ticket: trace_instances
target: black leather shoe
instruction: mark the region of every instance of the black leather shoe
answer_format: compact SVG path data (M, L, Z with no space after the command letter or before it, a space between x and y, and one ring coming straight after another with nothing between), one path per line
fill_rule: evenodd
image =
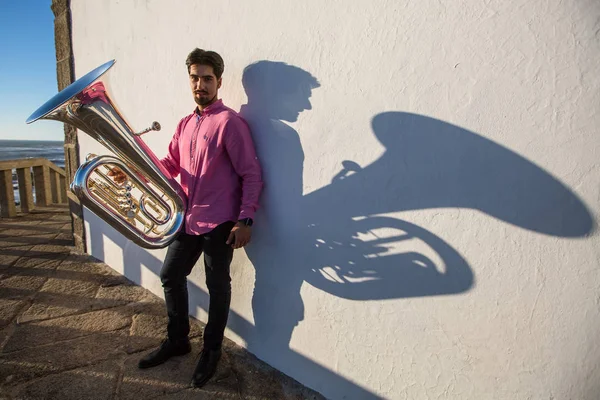
M216 372L218 363L221 355L221 350L203 350L201 353L200 358L194 372L192 380L192 386L199 388L205 385Z
M167 339L162 342L159 348L155 350L140 360L137 366L142 369L153 367L162 364L172 357L184 355L191 351L191 346L189 340L185 340L180 342L172 342Z

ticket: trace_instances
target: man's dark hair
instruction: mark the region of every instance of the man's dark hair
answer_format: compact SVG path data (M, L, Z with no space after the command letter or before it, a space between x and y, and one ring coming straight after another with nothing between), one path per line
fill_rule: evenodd
M186 65L189 73L191 65L196 64L207 65L212 67L215 75L219 80L223 74L224 68L224 62L221 56L217 53L213 51L206 51L202 49L196 48L187 56Z

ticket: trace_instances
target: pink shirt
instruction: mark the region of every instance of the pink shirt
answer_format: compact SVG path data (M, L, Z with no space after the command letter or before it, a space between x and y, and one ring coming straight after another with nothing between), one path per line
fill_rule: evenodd
M248 125L241 116L218 100L202 111L197 108L193 113L183 118L178 125L169 147L167 156L161 160L164 167L175 177L180 174L181 185L188 198L188 207L185 219L186 233L198 235L208 232L223 222L234 221L248 217L253 218L258 206L258 202L262 187L261 170Z

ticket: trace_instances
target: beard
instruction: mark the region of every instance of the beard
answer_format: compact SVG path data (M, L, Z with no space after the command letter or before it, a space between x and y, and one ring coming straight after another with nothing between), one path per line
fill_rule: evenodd
M217 96L216 93L212 98L208 95L200 94L198 97L195 93L194 98L196 104L203 107L213 103Z

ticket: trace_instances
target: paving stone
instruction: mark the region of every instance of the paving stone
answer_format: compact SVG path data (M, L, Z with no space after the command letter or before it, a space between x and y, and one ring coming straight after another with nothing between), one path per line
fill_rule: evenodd
M31 248L38 243L30 243L26 240L21 240L19 241L15 240L7 241L0 237L0 255L14 255L15 251L25 252L31 250Z
M35 347L55 342L67 340L92 334L96 332L108 332L131 326L131 315L127 315L125 310L110 309L91 312L88 313L23 324L18 325L16 331L4 347L4 352L10 352L26 348Z
M57 277L63 277L67 279L87 280L88 281L105 282L110 277L122 276L111 268L89 256L75 254L71 254L66 258L64 259L57 269Z
M13 300L2 297L0 299L0 328L3 328L11 322L20 311L24 308L28 301L22 300Z
M109 361L103 363L47 376L24 384L10 391L13 398L18 399L59 399L64 400L99 399L111 399L115 387L119 369L119 365L113 361Z
M17 262L17 260L25 255L30 251L33 246L29 245L15 246L13 245L9 247L4 247L0 249L0 271L5 271Z
M144 350L155 348L165 339L167 334L166 329L168 320L164 303L161 299L158 301L146 302L127 305L136 311L131 324L130 336L127 348L127 353L135 353ZM200 338L205 325L194 318L190 318L190 339Z
M195 368L202 345L200 339L192 339L192 352L187 355L179 357L174 357L163 364L153 368L140 370L137 366L138 361L147 353L140 353L129 356L125 361L122 381L119 392L119 398L124 400L142 398L149 398L167 394L178 393L190 388L191 377ZM212 380L201 391L206 394L218 392L229 393L237 395L238 391L235 385L235 379L227 361L227 355L224 355L216 373ZM197 389L192 391L200 393Z
M0 386L0 399L4 400L7 399L11 399L11 396L9 396L8 392L4 387Z
M242 389L238 375L232 365L232 360L227 350L223 351L215 376L206 384L206 385L199 389L194 389L195 392L211 395L206 398L236 398L237 395L238 399L242 393Z
M260 393L268 398L284 399L285 397L281 385L273 375L267 371L260 371L255 362L245 355L230 350L230 359L233 360L232 367L238 377L240 389L243 393Z
M42 246L46 247L47 245L35 246L24 255L19 258L13 265L18 268L34 268L40 270L40 273L45 272L48 276L56 269L67 256L65 253L58 253L39 250Z
M22 351L0 354L0 386L9 387L37 378L80 367L86 366L110 359L118 360L122 355L128 332L124 330L115 332L98 334L34 348L29 348Z
M233 399L237 400L244 399L251 399L272 400L262 397L242 397L239 393L230 391L220 392L214 388L212 391L210 386L197 389L196 387L170 394L159 396L152 399L169 400L210 400L228 400Z
M65 219L63 215L59 214L55 216L40 222L42 225L49 226L56 226L58 230L59 229L63 228L68 221L68 219Z
M93 298L100 286L99 282L82 281L77 279L66 279L62 276L60 279L54 278L49 279L40 290L42 292L56 293Z
M205 325L205 324L192 317L190 317L190 332L189 337L192 338L198 337L202 337Z
M71 232L61 232L53 239L52 243L58 245L67 246L71 247L74 246L74 240L73 236Z
M108 300L123 304L143 301L148 295L148 291L141 287L125 281L124 283L115 285L109 285L103 284L98 290L96 297L97 299Z
M67 223L71 224L70 223L70 217L71 216L60 213L58 213L53 216L52 216L48 222L57 223L61 223L63 226Z
M8 229L13 227L26 226L34 226L39 225L41 219L33 218L27 214L21 214L14 218L4 219L0 221L0 228Z
M243 399L274 399L297 400L305 399L318 400L326 400L323 396L303 386L296 381L265 363L261 362L255 356L236 345L231 340L225 340L223 346L229 356L230 362L230 367L234 372L238 380L240 389L243 394Z
M119 399L123 400L155 397L163 394L176 392L184 390L189 387L191 375L195 366L194 351L187 355L179 357L173 357L165 363L156 367L142 370L137 367L138 362L146 353L138 353L130 356L126 359L123 370L123 375L118 394Z
M57 206L0 222L0 398L21 399L122 399L135 398L192 399L322 399L318 395L258 360L240 347L225 338L223 356L216 374L206 386L200 389L189 388L189 384L202 346L202 323L190 317L193 352L185 356L173 358L163 365L147 370L138 370L138 360L160 343L166 335L166 312L163 300L131 282L107 266L87 255L76 253L70 245L72 239L68 209Z
M60 231L57 227L49 226L44 226L40 224L36 221L28 221L18 224L4 224L0 223L0 231L5 235L10 236L21 237L34 236L38 235L47 234L56 235Z
M44 293L35 297L35 302L25 311L19 317L17 321L20 324L39 321L81 313L87 299L80 300L72 296L68 296ZM91 310L91 304L87 304L87 311Z
M1 329L0 330L0 353L2 352L5 345L16 329L15 324L10 324L5 327Z
M134 314L142 314L151 315L155 316L162 317L166 316L166 309L164 300L159 298L148 291L147 296L141 301L129 304L128 306L134 309Z
M20 299L18 300L32 299L45 282L47 278L43 276L27 276L17 275L15 276L9 276L1 280L0 281L0 296L4 299Z
M70 250L64 246L59 245L47 244L39 244L41 245L36 245L32 250L32 252L46 253L59 254L69 254Z
M51 278L43 285L30 308L23 313L19 318L19 323L48 319L91 310L96 301L94 297L101 283L66 279L61 279Z
M149 314L140 314L134 315L131 326L130 335L126 349L128 353L135 353L144 350L153 348L159 345L166 336L167 316L166 318L166 312L164 316L160 316Z
M4 248L9 248L13 246L32 246L40 244L46 244L52 242L56 238L57 234L55 233L40 234L26 235L8 235L4 233L0 237L0 251Z
M55 274L55 269L51 268L46 268L46 265L42 265L39 269L38 266L30 267L22 267L12 266L8 268L1 270L3 274L7 277L12 276L20 276L41 277L45 279Z

